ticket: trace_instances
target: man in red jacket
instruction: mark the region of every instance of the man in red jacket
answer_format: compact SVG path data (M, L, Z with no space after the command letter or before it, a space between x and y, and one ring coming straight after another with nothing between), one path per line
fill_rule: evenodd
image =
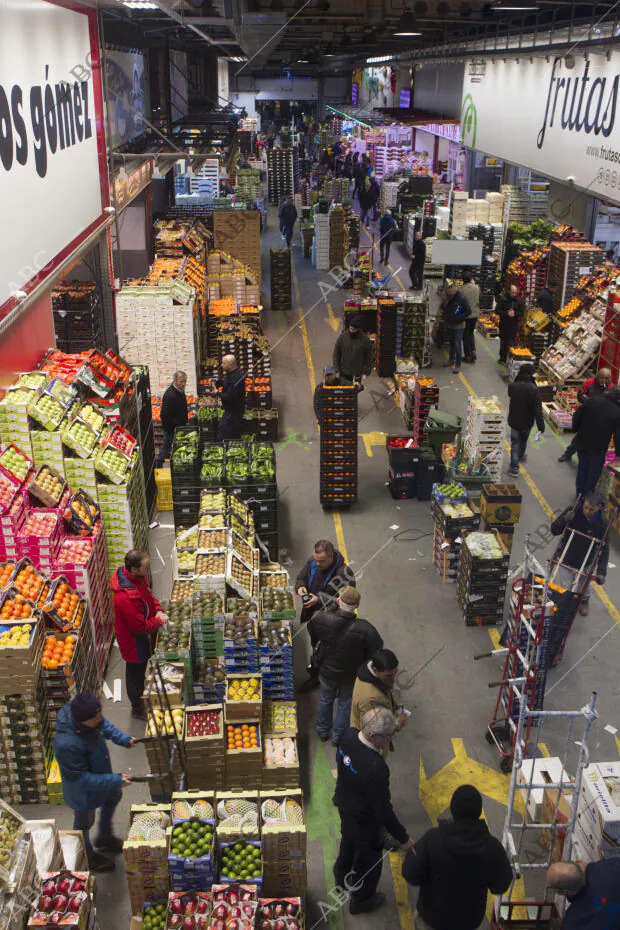
M125 556L124 565L114 573L111 582L114 600L114 618L116 635L121 654L126 663L126 688L132 707L132 716L141 719L147 719L142 702L147 663L152 653L151 635L169 619L151 591L147 580L150 568L150 558L147 552L131 549Z

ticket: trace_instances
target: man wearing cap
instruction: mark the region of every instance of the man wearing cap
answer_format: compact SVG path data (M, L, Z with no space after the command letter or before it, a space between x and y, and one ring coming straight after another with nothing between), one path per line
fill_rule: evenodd
M137 740L115 727L102 716L100 700L93 694L86 692L76 695L57 715L54 753L60 768L65 803L74 811L74 829L83 833L90 871L105 872L114 870L114 860L101 852L122 853L123 842L112 834L112 820L114 812L121 799L121 790L132 782L128 774L112 774L110 757L106 741L109 740L125 748L133 746ZM89 832L94 823L96 808L100 808L98 833L93 845L100 851L95 852Z
M329 365L324 367L323 372L323 382L317 385L314 392L313 401L313 407L318 426L320 426L322 418L323 389L325 386L330 387L338 386L342 384L341 380L333 366Z
M451 821L439 821L438 827L428 830L407 854L402 869L403 876L409 884L419 887L416 920L417 930L455 930L476 930L484 920L488 890L494 895L504 893L510 885L513 875L507 854L500 842L490 834L486 823L482 818L482 796L473 785L461 785L454 793L450 803Z
M327 741L331 736L332 744L337 746L342 735L349 727L353 689L358 668L370 660L374 653L383 646L382 638L373 625L366 620L356 617L361 598L359 590L347 584L338 593L336 609L322 609L315 612L307 624L311 640L314 644L313 667L318 670L320 690L316 726L321 741ZM333 718L333 706L338 700L335 722Z
M362 317L358 315L351 319L348 327L337 338L333 352L333 367L338 372L343 383L351 385L355 379L361 383L362 378L367 377L371 373L373 361L373 349L371 341L367 335L362 331L363 323Z

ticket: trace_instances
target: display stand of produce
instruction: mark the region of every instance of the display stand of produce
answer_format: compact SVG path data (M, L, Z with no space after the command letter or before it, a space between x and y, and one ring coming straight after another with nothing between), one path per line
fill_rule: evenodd
M520 347L510 347L508 352L507 375L510 384L514 381L522 365L528 364L533 365L536 360L534 355L528 348Z
M539 365L540 370L551 382L561 385L573 381L583 381L599 356L606 315L605 299L606 295L602 292L601 297L560 328L560 334L555 344L549 346L542 355ZM578 309L583 306L580 300L574 299Z
M321 396L321 447L320 470L320 501L323 506L354 504L357 499L357 389L353 386L332 387L324 386Z
M503 618L504 604L508 574L509 554L497 532L480 533L476 532L465 535L458 566L457 579L457 598L467 626L499 625Z
M468 498L467 492L460 483L434 485L431 499L431 510L434 525L433 538L433 565L438 572L443 583L456 583L458 562L464 534L479 529L480 513Z
M477 468L484 464L490 480L501 481L503 463L506 414L499 404L497 398L478 398L470 397L468 401L468 408L464 440L464 451L467 458Z

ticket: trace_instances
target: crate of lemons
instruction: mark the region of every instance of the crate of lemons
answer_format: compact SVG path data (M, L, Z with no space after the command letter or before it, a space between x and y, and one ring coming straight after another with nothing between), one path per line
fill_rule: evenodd
M30 643L31 636L33 629L33 624L19 624L6 628L0 627L0 648L27 647Z
M229 678L228 683L227 700L233 702L260 702L261 698L261 683L259 678L254 677L248 678Z

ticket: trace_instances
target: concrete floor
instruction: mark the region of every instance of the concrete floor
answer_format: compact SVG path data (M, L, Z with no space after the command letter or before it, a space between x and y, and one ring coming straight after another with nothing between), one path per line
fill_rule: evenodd
M464 627L452 585L442 585L431 564L432 526L429 503L392 500L387 489L387 459L384 447L376 444L370 457L359 439L359 504L338 516L320 508L318 486L319 442L312 409L312 387L330 358L336 336L324 296L333 281L327 272L317 272L296 246L294 308L290 313L270 313L267 295L264 325L273 350L274 399L280 413L281 439L278 451L281 560L294 578L318 538L327 537L345 549L362 594L361 614L372 621L401 660L403 700L413 716L396 741L396 751L390 760L393 801L396 811L414 837L418 837L445 811L454 786L473 779L485 795L485 814L494 833L501 832L508 779L498 773L498 754L485 740L485 729L493 713L496 692L486 684L499 676L499 660L473 661L473 656L493 647L488 629ZM300 751L307 808L309 885L306 927L313 930L326 920L330 927L411 928L415 896L399 879L398 853L386 860L380 887L388 893L388 905L374 916L353 918L330 897L331 868L338 846L338 817L332 804L334 752L316 739L314 728L317 692L299 697ZM618 676L620 616L613 605L620 604L620 573L615 569L619 554L613 541L606 592L611 602L609 610L595 594L589 617L576 621L561 666L548 675L547 709L580 709L597 688L600 719L591 742L593 760L604 761L618 758L618 747L604 725L620 726ZM575 467L556 463L563 442L548 429L537 449L531 449L526 476L518 479L525 497L510 566L520 563L525 535L549 523L545 509L566 507L574 497ZM432 373L440 385L440 408L463 415L469 391L506 398L506 384L495 361L498 344L478 339L478 362L456 377L443 364L443 354L435 349ZM360 433L403 431L401 416L381 381L373 374L359 402ZM125 930L131 918L121 858L114 874L98 877L98 909L102 930ZM151 539L155 592L164 598L170 591L171 514L164 513ZM111 748L115 771L146 772L144 750ZM282 246L273 209L263 241L263 292L269 295L269 248ZM147 799L147 788L138 785L127 788L116 819L119 835L126 829L128 805ZM105 714L117 725L138 736L125 701L106 705ZM71 826L71 814L64 807L27 807L26 816L54 816L62 826ZM404 287L408 282L408 262L400 244L393 244L391 263ZM547 725L542 737L552 755L562 750L564 728ZM115 646L106 679L123 678L123 666ZM302 680L306 645L304 632L297 640L296 667ZM338 319L342 314L343 292L333 291L326 298ZM541 549L536 555L542 559L550 550Z

